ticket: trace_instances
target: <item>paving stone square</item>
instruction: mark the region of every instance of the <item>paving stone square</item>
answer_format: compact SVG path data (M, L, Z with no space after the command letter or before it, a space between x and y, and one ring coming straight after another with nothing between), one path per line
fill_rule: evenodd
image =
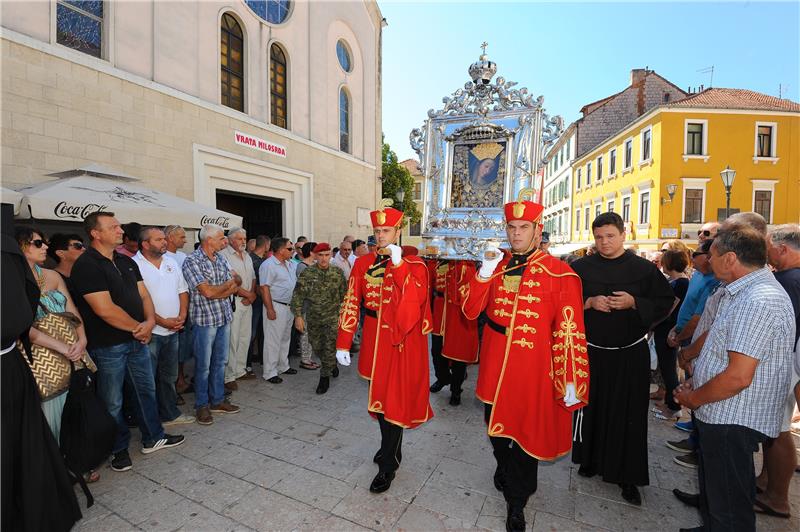
M470 368L460 407L449 406L449 389L430 396L435 416L430 422L404 435L403 462L390 490L377 496L367 490L378 468L371 460L379 445L378 425L366 413L367 384L352 367L344 368L325 396L314 395L319 372L301 370L277 386L258 379L241 382L231 401L242 406L240 414L216 415L213 426L183 425L168 427L169 432L186 434L186 443L176 448L142 456L137 429L130 447L133 471L118 474L106 466L101 469L101 481L90 486L96 501L74 528L77 532L142 530L157 531L390 530L505 530L505 502L493 486L494 461L483 423L483 405L473 397L477 368ZM650 485L642 490L643 506L634 508L622 499L618 487L578 476L576 467L566 458L539 466L539 488L526 507L527 528L536 531L632 530L672 530L699 525L699 514L674 499L671 489L696 490L696 472L674 464L673 453L662 444L667 439L680 439L684 436L667 422L651 419L649 429ZM758 530L800 531L800 473L791 485L792 520L758 516ZM194 397L186 396L188 406Z

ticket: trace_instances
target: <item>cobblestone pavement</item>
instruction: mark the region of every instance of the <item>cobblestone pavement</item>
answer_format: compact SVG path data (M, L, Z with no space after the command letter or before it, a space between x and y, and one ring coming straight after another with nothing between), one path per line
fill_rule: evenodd
M450 407L448 389L431 396L435 419L404 436L403 463L389 492L375 496L367 489L378 468L371 460L380 443L377 424L366 413L367 384L352 367L344 368L325 396L314 395L319 372L302 370L275 386L260 379L242 382L232 398L243 410L235 415L216 415L213 426L185 425L170 428L170 432L186 434L183 446L142 456L136 430L130 447L134 470L119 474L105 466L99 482L90 486L97 500L74 529L78 531L173 530L204 531L253 530L407 530L476 529L504 530L505 503L492 484L494 463L482 420L482 406L473 395L477 368L470 368L461 407ZM649 434L650 486L644 488L641 508L624 503L616 486L577 476L577 470L568 459L539 465L539 489L526 508L528 527L537 530L672 530L699 525L698 513L682 505L670 494L673 488L696 491L695 472L672 463L674 453L663 445L664 439L681 439L683 435L666 422L651 420ZM800 530L800 473L791 486L793 520L758 517L759 530Z

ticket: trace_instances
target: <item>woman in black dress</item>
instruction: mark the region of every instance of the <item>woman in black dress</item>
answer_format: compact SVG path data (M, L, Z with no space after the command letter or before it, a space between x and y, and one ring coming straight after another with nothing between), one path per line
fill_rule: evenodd
M2 424L0 475L1 479L0 491L2 495L0 528L4 531L68 531L82 516L59 449L42 412L41 402L33 376L21 353L16 347L16 340L26 335L33 322L36 305L39 299L39 290L31 271L15 240L8 232L14 232L9 206L3 204L0 276L2 348L0 375L0 417Z

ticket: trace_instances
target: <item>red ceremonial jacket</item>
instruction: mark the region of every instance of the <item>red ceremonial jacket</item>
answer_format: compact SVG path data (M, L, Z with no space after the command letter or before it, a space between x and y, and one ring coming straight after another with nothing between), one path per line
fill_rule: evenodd
M570 451L572 437L572 411L587 405L589 393L589 367L583 318L583 299L580 279L569 266L557 259L537 250L528 259L521 277L502 275L511 257L507 252L490 280L485 281L474 275L464 291L463 311L468 319L476 319L483 309L495 325L505 329L502 333L487 325L484 329L480 353L481 359L476 394L480 400L493 405L488 431L489 435L514 439L530 456L549 461ZM569 408L562 403L567 383L574 383L579 403Z
M393 266L388 258L375 265L376 253L371 253L356 259L348 283L348 289L340 314L336 349L349 350L358 325L360 304L363 303L367 311L362 330L361 347L358 358L358 373L370 381L368 409L371 414L383 413L386 420L406 428L413 428L434 416L429 403L429 371L427 335L431 332L431 318L427 269L421 258L414 256L404 257L398 266Z
M467 319L461 310L464 288L474 276L476 263L471 261L443 261L426 259L432 290L433 334L443 337L442 357L471 364L478 362L478 329L476 320Z

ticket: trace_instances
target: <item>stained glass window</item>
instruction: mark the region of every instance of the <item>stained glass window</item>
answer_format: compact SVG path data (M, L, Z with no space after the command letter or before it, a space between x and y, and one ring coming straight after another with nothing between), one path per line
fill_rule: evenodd
M271 114L271 123L284 129L288 128L287 84L287 63L286 56L280 45L273 43L270 48L270 92Z
M279 24L285 21L288 16L291 5L291 0L245 0L245 2L255 13L258 16L265 21L274 24Z
M338 40L336 47L336 52L339 63L342 69L346 72L350 72L352 67L352 63L350 53L348 48L344 41Z
M339 118L340 150L349 153L350 151L350 100L346 90L343 86L340 90L339 99Z
M243 112L244 108L244 98L243 33L240 25L232 15L227 13L222 16L221 27L220 60L221 64L221 104Z
M57 43L96 57L101 57L102 47L103 1L58 0L56 9Z

